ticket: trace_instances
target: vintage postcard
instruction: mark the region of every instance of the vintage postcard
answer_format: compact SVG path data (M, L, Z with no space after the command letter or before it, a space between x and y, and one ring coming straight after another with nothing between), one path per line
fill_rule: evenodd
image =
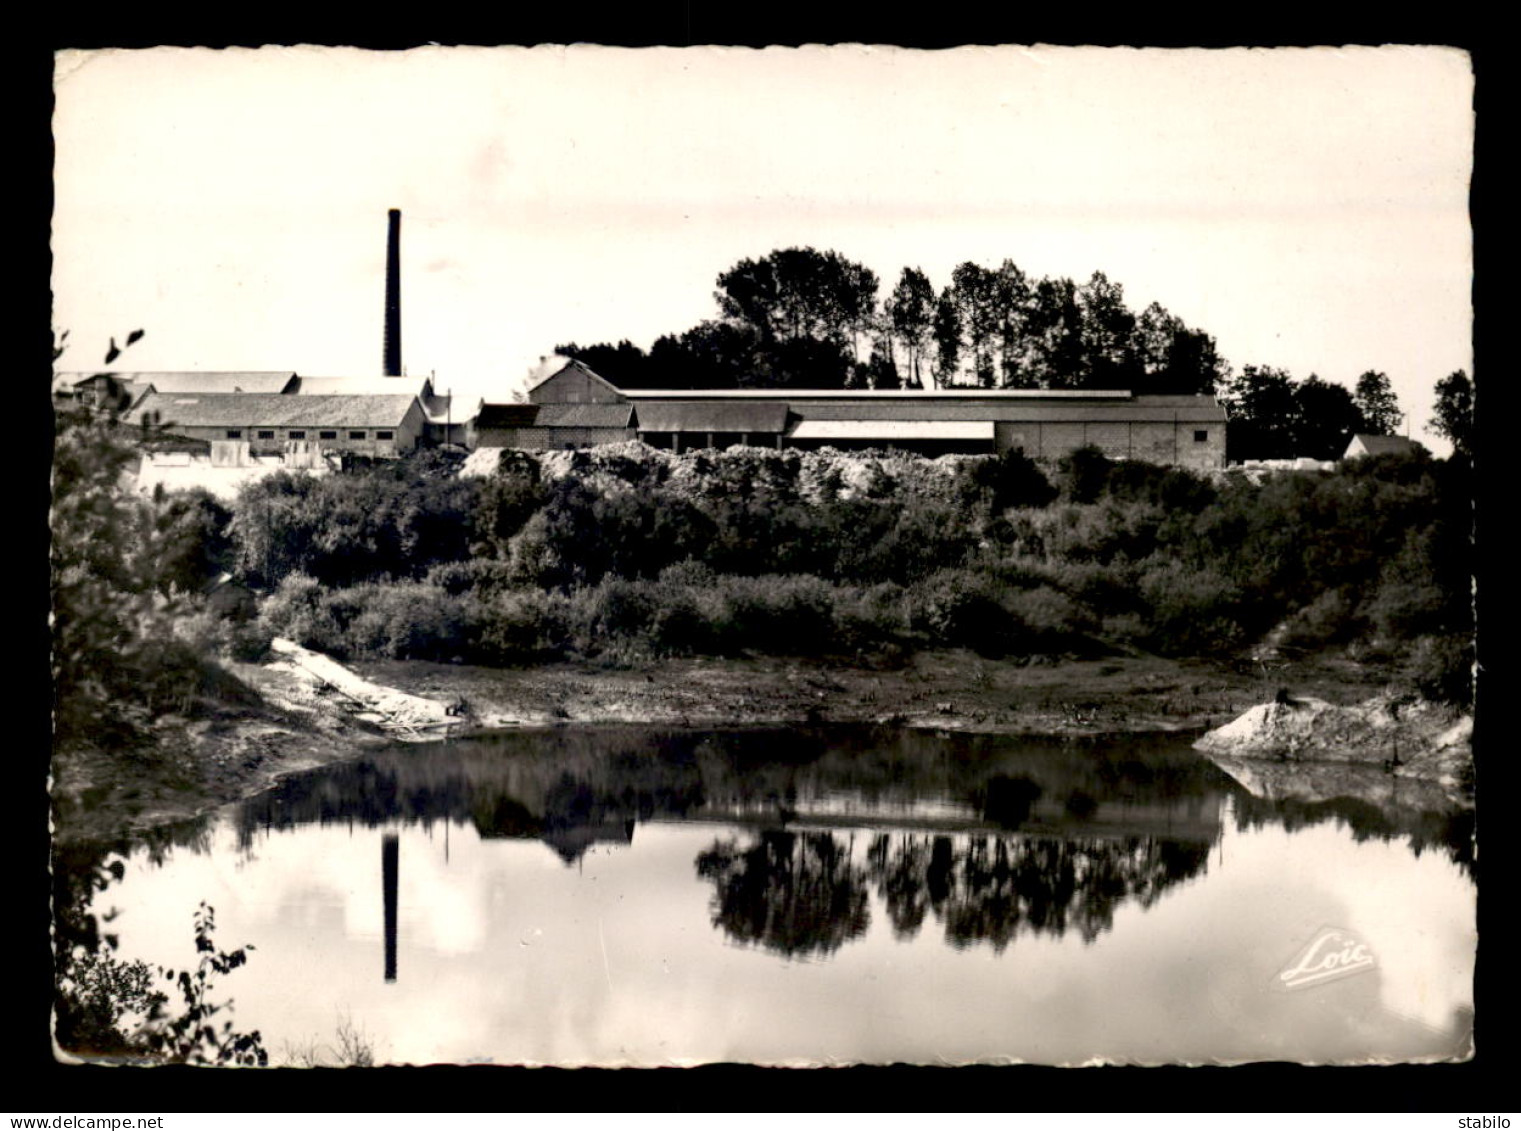
M1473 1056L1476 875L1472 757L1473 67L1452 47L1200 50L991 47L617 48L578 46L371 51L322 47L60 51L55 60L53 607L54 1050L60 1061L226 1065L1348 1064L1463 1061Z

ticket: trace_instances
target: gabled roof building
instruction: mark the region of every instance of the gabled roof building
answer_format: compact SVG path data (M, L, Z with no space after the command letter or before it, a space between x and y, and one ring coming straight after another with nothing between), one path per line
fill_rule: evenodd
M1352 438L1342 458L1348 460L1367 456L1416 454L1427 451L1422 444L1405 437L1363 434L1356 434Z
M128 422L141 427L159 429L172 435L213 442L212 456L216 459L218 443L246 445L256 454L284 451L291 442L332 450L377 456L396 456L416 449L425 429L425 414L415 393L327 395L200 393L169 394L157 392L145 396L127 413Z

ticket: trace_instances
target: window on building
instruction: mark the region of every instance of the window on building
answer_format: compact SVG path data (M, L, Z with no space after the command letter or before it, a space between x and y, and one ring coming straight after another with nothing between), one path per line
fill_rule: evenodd
M267 440L274 439L275 435L274 430L259 430L257 433L257 438Z
M394 437L394 432L387 430L381 430L376 432L376 440L392 440Z
M366 431L362 430L350 430L347 437L351 440L364 440L366 437Z
M319 432L319 439L323 439L330 440L337 439L337 431L333 430L323 430Z
M306 432L303 430L290 430L288 433L288 438L295 440L304 440L306 437Z
M1193 437L1195 442L1207 442L1209 437L1208 430L1195 430Z
M238 429L228 429L225 434L227 439L242 439L242 431Z

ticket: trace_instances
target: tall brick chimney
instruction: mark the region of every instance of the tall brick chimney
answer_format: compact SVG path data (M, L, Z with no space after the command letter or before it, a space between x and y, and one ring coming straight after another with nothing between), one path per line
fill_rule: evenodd
M390 209L388 215L389 220L385 293L384 356L384 375L395 377L402 376L401 355L401 330L399 260L399 247L401 212L397 209Z

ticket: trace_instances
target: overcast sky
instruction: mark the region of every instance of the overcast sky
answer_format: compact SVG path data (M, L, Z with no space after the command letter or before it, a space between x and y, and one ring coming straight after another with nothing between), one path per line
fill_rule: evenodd
M714 278L739 260L793 245L835 250L874 269L886 295L904 266L922 267L939 289L957 263L1012 260L1032 276L1108 274L1137 313L1153 300L1214 337L1231 366L1270 365L1351 385L1368 368L1387 372L1420 439L1437 379L1472 364L1472 243L1466 204L1473 146L1472 73L1464 53L1438 48L1189 51L1047 48L606 49L589 48L362 50L328 48L67 52L55 64L54 327L71 331L63 369L98 366L109 336L146 329L119 368L293 370L313 376L380 373L386 209L403 210L403 360L409 374L435 373L439 387L505 401L556 343L630 340L642 347L716 315Z

